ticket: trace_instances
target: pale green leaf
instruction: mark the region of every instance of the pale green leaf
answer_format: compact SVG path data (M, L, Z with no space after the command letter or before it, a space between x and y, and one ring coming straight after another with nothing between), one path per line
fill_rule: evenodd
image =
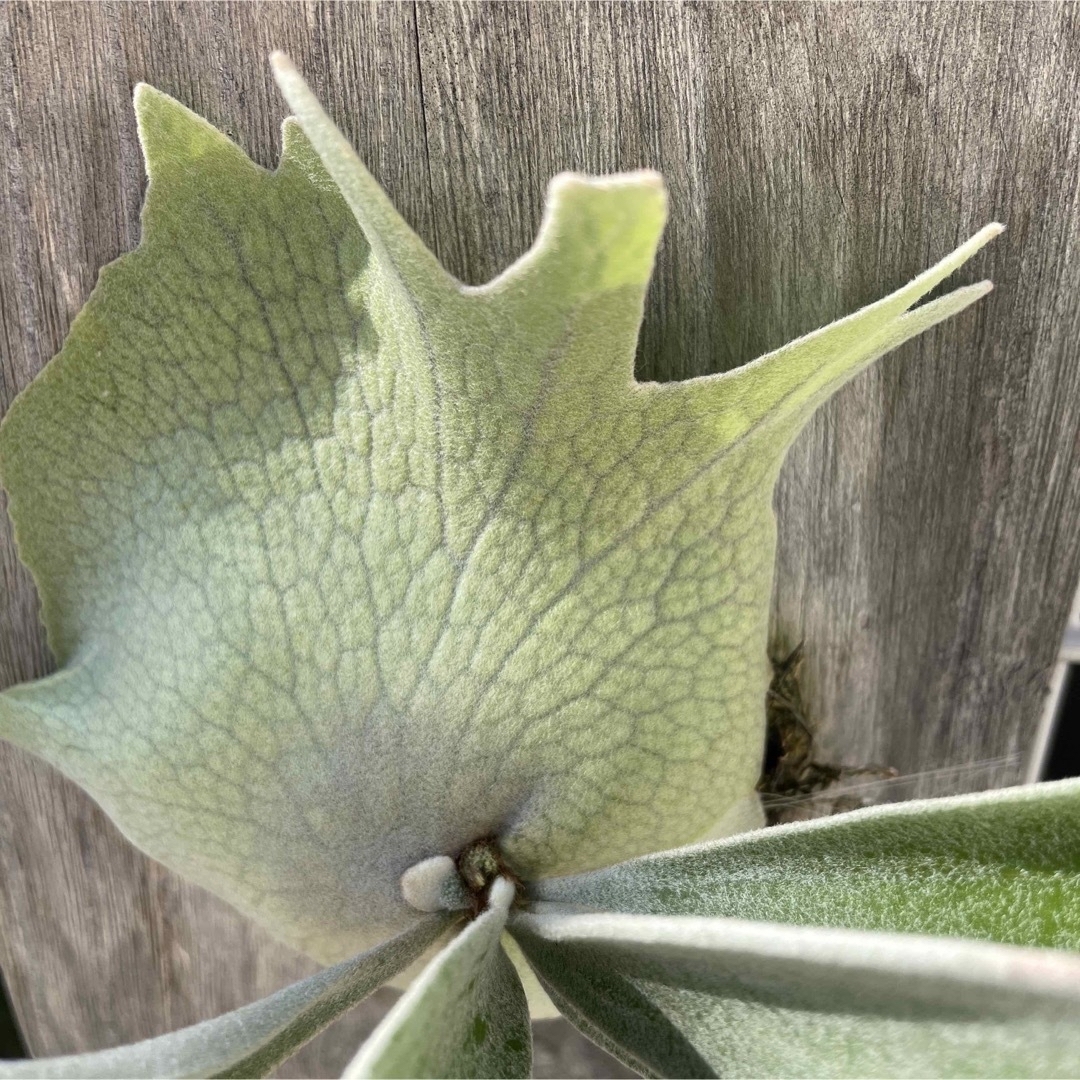
M1074 1076L1080 1068L1080 958L1070 953L948 939L690 917L575 913L563 905L551 904L513 919L510 928L550 994L566 1015L628 1064L648 1074L671 1076L992 1077Z
M529 1077L531 1063L531 1033L526 996L511 962L499 943L515 891L512 883L501 877L491 885L489 907L429 964L381 1023L342 1075L347 1078Z
M398 936L353 959L323 971L256 1002L210 1020L162 1036L102 1051L50 1058L0 1062L0 1080L27 1078L141 1078L264 1077L333 1021L415 960L452 921L447 918L428 917Z
M138 846L328 963L402 929L415 915L399 885L406 869L491 835L522 879L583 871L704 836L753 794L762 752L767 628L775 543L771 490L786 448L815 406L875 356L974 300L983 285L904 312L997 231L990 226L904 290L737 372L664 386L633 381L634 348L667 199L657 174L554 178L536 245L489 285L466 288L448 275L399 216L286 60L277 75L304 128L285 122L281 166L271 175L181 104L143 85L135 99L149 179L140 248L106 268L60 353L12 407L0 432L0 465L22 557L34 574L59 674L0 695L0 735L42 756L87 788Z
M955 797L882 806L824 819L761 830L716 843L660 853L576 877L535 882L530 888L531 897L613 911L647 914L721 916L797 924L922 933L1064 949L1080 949L1080 780L1068 780Z

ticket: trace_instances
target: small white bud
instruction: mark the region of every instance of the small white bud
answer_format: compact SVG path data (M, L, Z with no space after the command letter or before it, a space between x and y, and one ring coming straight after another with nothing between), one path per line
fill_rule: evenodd
M413 865L401 875L400 884L403 897L410 906L424 912L435 912L445 910L455 910L468 907L470 902L467 892L458 874L454 860L446 855L437 855Z

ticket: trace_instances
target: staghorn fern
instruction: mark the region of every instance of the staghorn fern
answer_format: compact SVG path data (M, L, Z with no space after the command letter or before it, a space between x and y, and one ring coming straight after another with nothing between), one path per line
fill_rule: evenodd
M736 371L676 384L636 384L631 363L666 200L657 174L555 178L537 244L496 280L475 289L453 280L405 224L283 56L274 69L296 119L285 121L282 164L270 175L178 102L140 85L135 103L149 178L140 248L106 269L61 352L12 407L0 433L0 462L21 554L37 580L57 674L0 695L0 735L42 756L85 787L141 849L221 896L332 968L236 1012L154 1040L93 1054L0 1066L0 1076L263 1076L349 1006L441 945L347 1070L347 1076L526 1076L530 1065L529 1011L552 1002L597 1042L646 1075L1063 1075L1080 1067L1080 783L1070 782L866 811L811 824L755 832L767 669L765 643L774 551L772 487L787 448L815 408L870 361L985 295L987 282L912 306L1001 230L992 224L899 292Z

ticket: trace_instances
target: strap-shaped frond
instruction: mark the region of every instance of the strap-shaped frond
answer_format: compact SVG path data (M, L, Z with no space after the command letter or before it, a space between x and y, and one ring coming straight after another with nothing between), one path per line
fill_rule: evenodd
M514 894L513 884L501 877L491 885L488 908L428 965L367 1041L343 1075L346 1080L358 1078L528 1077L531 1069L531 1034L527 1002L513 965L499 943Z
M1018 945L1080 950L1080 780L1067 780L954 797L886 805L819 820L759 830L725 840L652 855L576 877L537 882L529 889L533 898L607 911L644 914L731 917L816 926L904 932L982 939Z
M357 957L323 971L256 1002L210 1020L159 1037L103 1051L44 1059L0 1062L0 1080L83 1080L128 1077L152 1078L265 1077L333 1021L410 964L452 923L448 917L428 917L411 929Z
M563 1012L627 1063L651 1076L1071 1076L1080 1062L1080 957L1067 953L947 939L693 917L575 913L573 908L552 904L514 918L510 928L550 994Z

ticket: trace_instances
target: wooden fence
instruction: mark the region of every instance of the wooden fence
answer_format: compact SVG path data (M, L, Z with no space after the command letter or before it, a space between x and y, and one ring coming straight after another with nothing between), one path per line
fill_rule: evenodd
M888 763L907 775L935 770L904 789L915 795L1017 782L1030 766L1047 686L1080 567L1080 6L1047 4L580 4L33 3L0 8L0 409L55 353L103 264L136 245L143 176L131 104L132 85L142 79L172 94L233 136L259 163L275 163L283 108L265 59L273 47L289 52L397 204L452 272L470 283L488 279L526 248L536 232L547 179L563 168L602 173L648 165L665 173L673 205L639 351L639 377L669 379L730 368L894 289L991 219L1009 229L962 272L961 281L992 277L997 291L973 309L868 371L817 417L791 454L777 494L780 540L773 634L777 654L805 641L804 695L827 757ZM85 795L41 763L0 745L0 959L27 1041L36 1054L79 1050L158 1033L236 1006L312 968L219 903L131 849ZM18 565L6 518L0 525L0 686L42 675L49 667L30 576ZM358 1012L316 1041L282 1075L335 1075L367 1020Z

